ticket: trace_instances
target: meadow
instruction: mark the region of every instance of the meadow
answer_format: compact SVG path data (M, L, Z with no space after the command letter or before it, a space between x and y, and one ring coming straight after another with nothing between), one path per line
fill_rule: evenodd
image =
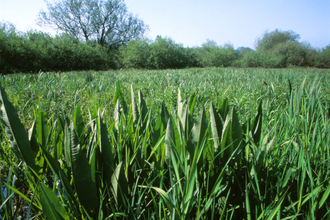
M176 70L127 70L60 72L41 72L37 74L15 74L0 76L1 94L0 160L1 175L0 214L3 219L196 219L330 219L330 123L330 73L330 69L302 68L270 69L260 68L191 68Z

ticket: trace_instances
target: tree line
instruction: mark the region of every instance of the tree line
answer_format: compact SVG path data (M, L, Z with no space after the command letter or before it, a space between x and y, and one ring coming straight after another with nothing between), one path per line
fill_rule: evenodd
M124 68L155 69L165 69L169 68L173 69L195 67L250 67L283 68L291 66L305 66L325 68L330 68L330 45L322 49L317 49L306 43L297 41L300 36L291 31L282 31L276 30L272 32L267 32L260 38L256 40L256 51L249 48L241 48L235 49L231 44L217 45L214 41L209 40L201 46L189 48L177 43L170 38L158 36L155 40L141 38L129 41L125 44L110 49L106 46L92 41L86 42L72 35L65 33L60 34L53 37L46 33L38 31L18 32L13 25L3 22L0 26L0 73L51 71L92 70L102 70Z
M143 37L148 28L142 20L128 12L124 0L58 0L51 3L45 0L48 10L39 12L37 19L37 24L43 27L48 27L57 30L59 34L53 37L46 33L31 30L24 33L16 30L15 26L9 23L0 22L0 73L84 70L102 70L124 68L157 69L200 67L251 67L282 68L290 66L308 66L326 68L330 67L330 45L322 49L313 48L310 44L299 42L300 35L292 31L283 31L277 30L264 33L263 37L256 39L255 49L241 47L235 50L232 44L219 45L214 41L210 40L198 47L189 48L175 42L171 38L158 36L153 40Z

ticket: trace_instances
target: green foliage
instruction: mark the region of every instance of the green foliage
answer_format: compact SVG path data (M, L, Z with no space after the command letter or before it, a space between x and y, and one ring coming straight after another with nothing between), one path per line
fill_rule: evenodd
M120 54L122 63L125 68L135 68L158 69L164 69L168 68L175 69L189 67L194 65L194 59L193 55L189 49L185 48L181 45L176 43L170 38L162 38L161 36L157 36L156 40L153 42L149 40L145 39L134 41L129 42L127 46L122 46L120 49Z
M330 52L329 46L320 50L313 48L309 44L297 41L300 36L291 31L283 31L276 30L269 33L266 32L262 38L257 39L257 50L255 51L249 48L241 47L236 50L229 43L219 47L216 42L209 40L200 47L186 48L167 37L164 38L159 36L153 41L148 39L141 39L131 40L114 49L103 46L95 40L81 41L76 36L67 34L61 34L54 37L42 32L34 31L29 31L25 33L17 32L14 26L8 23L0 23L0 73L32 72L51 71L90 70L100 70L124 68L149 69L175 69L197 67L227 67L231 66L240 67L251 67L282 68L294 66L304 66L326 68L330 66ZM86 81L92 80L87 77Z
M2 187L0 213L4 219L24 218L102 219L112 218L151 219L221 219L271 219L276 218L327 219L329 215L329 165L330 127L328 111L329 83L328 70L304 69L251 69L209 68L199 69L157 71L124 71L89 73L93 80L86 82L83 72L73 73L2 76L0 82L5 86L8 99L3 90L1 105L1 145L0 150ZM15 144L8 128L20 133L33 152L38 153L33 161L18 157L10 147ZM15 125L6 123L6 118L15 118ZM35 163L36 169L31 170L27 165ZM39 101L31 100L33 96L41 97ZM13 106L18 106L18 112L13 111Z
M232 66L234 61L238 58L237 52L233 47L233 46L229 44L225 44L224 46L218 46L215 42L211 41L206 42L208 43L203 44L201 48L198 48L198 62L201 67L208 67L212 66L219 67L225 67Z
M123 46L119 48L120 55L121 57L121 61L122 65L126 68L132 68L145 69L149 68L148 61L148 60L150 56L150 45L149 47L150 42L146 39L139 39L141 40L130 41L127 46Z
M120 45L124 45L129 41L141 38L148 28L141 19L128 12L124 0L88 1L66 0L60 0L55 2L47 2L47 11L40 10L37 21L38 25L52 28L60 31L79 39L83 39L87 44L90 41L95 42L110 49L117 49Z
M236 60L235 65L239 66L240 67L258 67L275 68L279 68L284 67L284 62L282 61L286 58L283 55L279 54L275 54L271 51L266 51L260 50L262 51L252 51L248 53L245 53L241 55L239 60Z
M274 48L277 44L289 42L297 42L297 41L300 37L299 35L292 31L281 31L277 29L275 31L269 32L265 32L262 37L257 39L255 45L256 43L256 49L259 50L270 50Z
M44 33L35 31L31 31L24 33L17 32L12 28L8 30L4 27L0 29L0 73L27 72L52 71L81 70L87 70L91 69L98 70L112 68L116 68L114 59L106 49L98 45L94 47L86 44L67 34L58 35L54 37ZM6 26L3 23L2 26Z
M328 68L330 67L330 45L328 45L325 49L324 47L321 51L320 50L316 56L315 66L319 67Z

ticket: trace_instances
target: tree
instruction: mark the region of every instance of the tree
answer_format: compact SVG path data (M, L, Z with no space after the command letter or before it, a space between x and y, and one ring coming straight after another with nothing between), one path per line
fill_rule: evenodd
M275 31L269 32L265 32L262 38L257 38L255 45L257 50L269 50L273 48L278 44L287 42L291 41L292 42L296 42L299 38L300 40L300 35L292 31L279 31L277 28Z
M234 48L230 43L228 43L223 46L218 46L215 41L207 39L207 42L201 45L203 46L198 49L198 62L200 66L205 67L209 66L222 67L220 66L226 67L231 66L233 63L238 57L237 52Z
M49 27L62 31L74 36L79 39L83 39L87 42L95 42L103 46L106 46L110 48L117 48L121 45L125 45L128 41L142 37L148 27L144 23L144 22L128 12L125 4L123 0L59 0L54 3L50 3L46 0L43 0L47 3L48 12L42 11L39 12L37 20L38 25Z

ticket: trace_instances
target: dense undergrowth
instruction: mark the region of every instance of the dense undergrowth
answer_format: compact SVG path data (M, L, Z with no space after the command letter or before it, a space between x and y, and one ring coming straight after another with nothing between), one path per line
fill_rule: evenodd
M255 50L243 47L235 49L232 44L218 45L215 41L209 40L200 46L192 47L183 47L183 45L175 42L170 38L166 37L157 36L155 40L145 39L132 40L125 44L114 48L108 48L93 41L84 42L71 35L62 33L54 37L46 33L31 30L25 33L17 31L15 27L7 23L0 23L0 73L3 74L27 72L34 73L45 71L64 71L125 69L133 68L138 69L181 69L195 67L253 67L280 68L298 66L325 68L330 68L330 46L323 48L313 48L310 44L298 41L299 35L289 31L280 31L276 30L272 32L264 34L263 38L259 39Z
M329 197L330 192L329 179L330 154L329 123L329 71L316 69L270 69L199 68L195 69L154 71L127 70L102 72L41 73L37 75L22 74L2 76L0 82L2 87L0 96L1 108L1 182L2 186L0 214L4 219L26 218L44 219L123 219L275 219L289 218L296 219L328 219L330 214Z

